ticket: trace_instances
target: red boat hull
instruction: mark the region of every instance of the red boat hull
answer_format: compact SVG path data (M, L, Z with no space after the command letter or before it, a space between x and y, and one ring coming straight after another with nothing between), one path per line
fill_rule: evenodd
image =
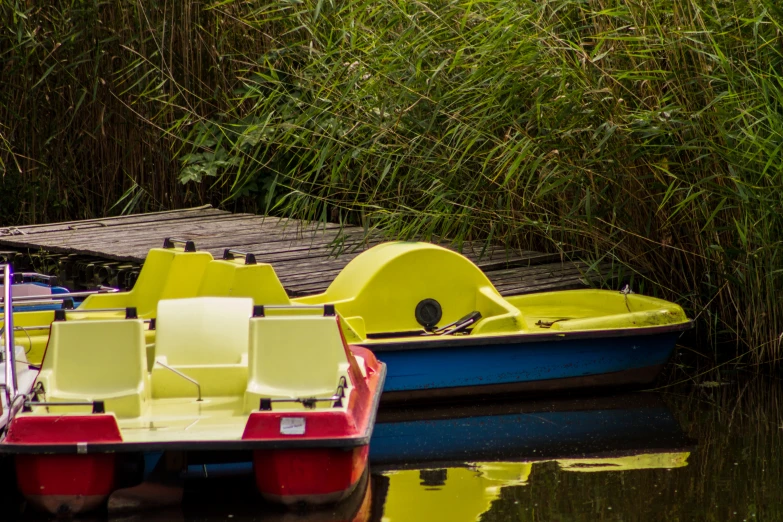
M113 490L115 481L115 453L67 454L49 454L43 450L41 453L20 454L15 456L15 460L18 488L29 502L38 509L50 513L73 514L89 511L102 505ZM16 443L25 443L30 445L83 444L87 441L101 443L122 441L114 418L106 415L63 417L53 416L13 419L5 442Z
M19 489L29 503L38 509L49 513L74 514L85 512L99 507L106 502L114 487L115 455L110 453L85 455L17 455L15 461Z
M258 450L254 452L254 472L258 489L267 499L289 505L298 503L321 504L337 502L346 498L353 492L367 468L368 456L368 445L347 449L337 448L333 449L327 448L278 450Z

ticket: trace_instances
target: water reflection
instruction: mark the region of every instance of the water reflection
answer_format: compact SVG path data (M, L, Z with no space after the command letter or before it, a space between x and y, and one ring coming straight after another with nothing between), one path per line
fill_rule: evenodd
M499 404L492 402L429 410L385 410L380 417L372 447L372 474L355 494L344 503L326 509L300 513L265 504L255 493L247 473L230 477L182 480L177 478L148 483L136 496L112 496L111 512L91 519L128 522L187 521L386 522L463 521L468 522L680 520L783 520L783 407L783 387L779 381L758 379L727 384L717 376L709 379L722 386L686 386L666 392L665 399L649 394L564 401L542 401ZM157 501L174 500L177 507L138 510L144 497ZM3 501L2 519L13 519L12 503Z
M365 478L355 493L344 503L323 509L296 512L263 502L254 491L246 465L239 464L231 468L211 468L207 478L155 478L142 485L115 493L110 500L108 519L113 521L202 520L232 520L322 522L470 522L482 520L519 520L518 514L506 513L511 492L530 489L532 484L551 485L551 473L578 475L672 469L686 466L693 442L685 436L671 411L656 394L634 394L597 398L504 402L490 401L431 409L386 409L380 414L371 446L372 475ZM198 477L200 466L194 466L190 477ZM215 479L218 470L225 476ZM518 506L515 499L509 505Z
M473 522L479 520L490 511L493 503L501 497L502 488L528 485L533 468L547 461L535 462L502 462L474 463L466 466L435 469L388 471L376 478L376 484L381 484L387 488L386 502L383 507L382 522L409 522L416 521L447 522ZM686 466L689 452L665 452L602 458L598 457L554 460L561 471L574 472L612 472L649 469L671 469Z
M650 469L672 469L686 466L692 444L659 396L647 393L591 399L526 402L487 405L483 404L434 410L404 410L384 413L379 420L373 442L372 454L374 470L380 474L375 480L376 488L387 489L381 518L382 522L475 522L491 514L493 505L500 499L504 488L524 487L536 480L536 469L555 466L560 473L613 472Z
M672 413L658 394L638 393L605 397L514 402L476 402L471 405L424 409L381 410L371 444L371 459L374 469L420 466L424 463L464 461L502 461L541 460L554 457L583 456L589 453L637 451L646 448L681 448L690 444Z

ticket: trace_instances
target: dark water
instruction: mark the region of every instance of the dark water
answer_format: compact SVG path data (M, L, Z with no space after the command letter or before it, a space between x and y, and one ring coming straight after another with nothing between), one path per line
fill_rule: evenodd
M432 409L387 410L382 413L371 447L372 473L350 499L332 508L306 512L289 511L264 503L254 493L249 476L218 477L220 469L210 468L206 479L198 466L191 467L191 478L119 492L111 498L108 514L91 516L89 520L139 521L315 521L434 522L689 520L783 520L783 460L781 450L783 387L778 380L734 378L680 384L655 393L645 392L622 395L551 400L505 402L491 401ZM181 498L182 502L169 508L129 509L143 498L157 502Z

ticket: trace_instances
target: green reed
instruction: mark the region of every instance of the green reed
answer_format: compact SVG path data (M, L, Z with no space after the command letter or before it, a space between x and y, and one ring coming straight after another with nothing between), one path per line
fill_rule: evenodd
M208 200L300 218L358 223L369 229L380 227L399 237L445 236L454 240L477 239L530 248L581 252L589 261L612 260L620 270L635 269L642 288L682 302L699 320L700 332L712 340L733 339L738 354L750 353L750 363L775 362L780 356L783 309L776 294L781 285L783 98L782 13L771 0L727 1L615 0L461 0L425 3L396 0L295 0L264 2L226 0L212 3L98 2L90 42L47 73L53 46L38 42L31 16L16 20L37 43L17 45L19 30L5 30L2 45L4 56L32 56L16 63L24 85L15 96L41 108L43 95L62 91L63 118L48 121L57 151L49 154L48 167L63 156L54 180L62 186L97 174L107 190L83 199L147 208ZM10 173L13 161L39 161L41 145L19 146L0 122L0 158ZM115 148L84 159L66 148L79 144ZM21 106L4 85L1 111L11 112ZM128 136L106 128L103 106ZM77 23L70 40L49 38L70 46L84 38ZM4 2L4 17L21 5ZM10 145L18 155L2 154Z

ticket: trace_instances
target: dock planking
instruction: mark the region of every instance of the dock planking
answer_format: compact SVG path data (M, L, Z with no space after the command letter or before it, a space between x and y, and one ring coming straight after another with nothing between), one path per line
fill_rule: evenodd
M161 246L166 237L194 241L198 249L209 252L218 259L226 248L254 253L258 262L271 263L287 291L292 297L323 292L345 265L363 251L380 242L394 239L378 231L367 232L360 227L229 212L206 205L198 208L48 224L0 228L0 257L35 266L25 267L60 275L62 281L69 281L76 286L110 284L127 288L132 285L149 249ZM608 281L614 272L611 264L603 263L593 266L583 262L564 259L561 255L514 249L473 241L456 245L442 244L460 252L478 265L502 294L507 295L576 288Z

